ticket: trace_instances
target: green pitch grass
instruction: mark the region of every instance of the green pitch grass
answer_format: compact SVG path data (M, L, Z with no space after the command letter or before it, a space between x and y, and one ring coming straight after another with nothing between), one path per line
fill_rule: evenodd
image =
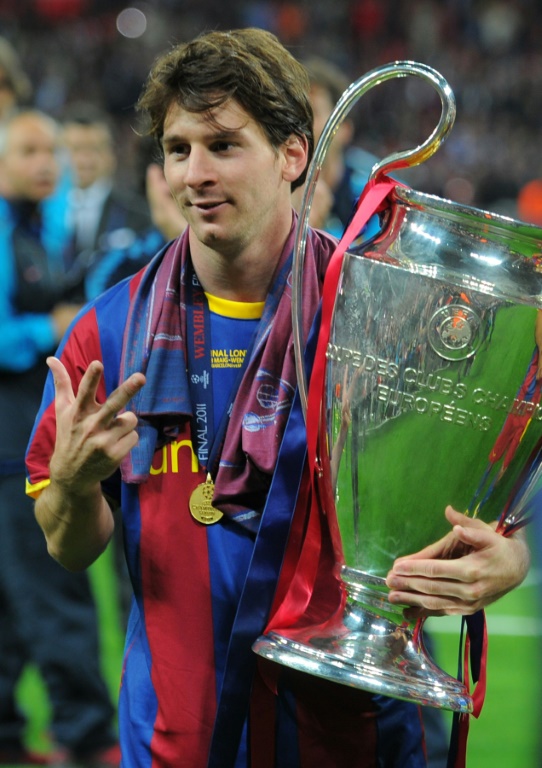
M487 609L489 637L487 697L480 719L471 721L467 765L471 768L538 768L542 765L539 721L542 683L542 622L539 611L542 592L539 564L535 563L531 574L523 586ZM110 553L106 552L91 570L100 613L103 669L115 702L117 697L120 675L123 639L115 596L114 578ZM29 666L19 686L19 701L29 717L28 742L33 749L49 749L47 730L50 713L46 692L36 671ZM430 619L428 624L434 640L436 661L451 674L455 674L457 669L459 618Z

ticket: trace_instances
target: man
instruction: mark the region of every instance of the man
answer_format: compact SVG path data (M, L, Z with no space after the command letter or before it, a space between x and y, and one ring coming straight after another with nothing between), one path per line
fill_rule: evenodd
M339 125L328 147L318 178L312 202L309 223L313 227L322 229L338 238L342 236L351 218L357 202L369 178L371 170L379 158L353 144L354 134L354 123L347 115ZM317 143L336 105L349 85L347 78L334 63L318 56L312 56L302 62L308 73L310 85L309 96L314 118L314 139ZM380 226L378 218L375 214L365 227L363 238L367 239L378 233ZM300 211L302 199L302 190L297 190L294 196L294 206Z
M290 192L303 183L314 142L306 71L269 32L247 29L212 33L175 48L156 62L139 103L164 151L164 174L189 228L159 255L144 272L110 290L86 310L49 363L52 372L27 456L30 492L37 496L36 513L52 555L70 569L84 569L102 552L113 534L112 504L122 506L128 564L136 598L128 630L120 707L123 766L302 766L425 765L417 708L374 696L263 663L257 667L251 644L266 626L271 605L288 587L288 569L280 571L283 544L272 537L279 526L270 485L283 447L281 443L296 388L289 284L295 220ZM526 545L498 537L488 525L474 532L484 543L486 556L469 555L474 561L454 606L467 612L521 581L526 569ZM304 274L304 330L307 334L317 308L323 276L336 242L326 234L310 231ZM427 560L407 560L395 576L402 591L414 588L411 604L439 610L448 597L447 566L441 566L442 580L423 576ZM500 555L500 565L481 569L487 584L480 598L476 563ZM464 524L460 534L477 549L471 523L451 513ZM299 543L297 523L286 546L285 563ZM284 483L289 503L295 503L297 484ZM322 538L322 551L330 554L330 538ZM288 464L303 464L303 449Z
M105 250L98 254L85 280L85 293L88 300L93 299L101 293L121 280L132 275L148 264L152 258L166 243L180 235L186 226L184 219L172 196L164 176L161 164L151 161L145 171L146 195L153 224L146 230L139 233L135 240L124 246Z
M33 506L24 492L24 454L40 402L47 371L45 359L55 348L80 307L68 302L62 259L67 233L63 226L64 210L58 210L53 196L59 172L57 163L58 127L52 119L37 111L27 110L11 115L4 127L0 142L0 412L2 426L0 454L0 766L27 763L45 764L50 758L28 754L24 746L25 717L16 706L15 687L26 663L37 665L49 693L52 712L51 733L60 750L62 763L95 768L118 765L119 754L113 727L114 710L100 672L96 612L87 574L70 574L49 557L43 537L33 515Z
M352 215L353 209L366 183L373 165L379 160L375 156L353 145L354 127L352 120L346 117L341 123L330 145L318 179L318 184L327 190L329 199L327 209L324 204L319 219L315 218L311 225L320 227L338 237L342 235ZM334 108L350 83L341 70L332 62L316 55L302 61L308 72L310 83L310 99L314 117L315 142L318 141ZM317 190L321 200L325 201L325 193L321 190Z
M69 223L73 231L73 239L64 256L75 280L79 274L77 298L83 298L82 283L89 267L95 264L96 256L114 248L125 247L133 242L139 233L150 225L150 215L145 200L135 194L119 189L115 182L115 176L117 164L113 132L107 117L91 105L74 104L67 112L63 121L62 139L68 155L73 177L73 185L68 194L69 206L68 213Z

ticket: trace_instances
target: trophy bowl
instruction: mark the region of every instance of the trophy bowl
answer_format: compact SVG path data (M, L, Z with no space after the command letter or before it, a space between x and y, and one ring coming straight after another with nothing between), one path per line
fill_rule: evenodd
M329 477L344 560L336 567L346 595L342 612L321 626L300 625L272 631L256 640L254 651L265 658L317 676L384 695L459 712L472 712L472 699L465 685L439 668L430 658L423 643L422 622L408 622L401 606L389 603L385 578L397 557L414 553L444 536L450 529L443 512L447 505L481 520L514 524L529 514L540 490L539 457L542 440L541 382L537 380L538 352L535 343L535 326L542 303L542 228L416 191L397 184L387 199L380 232L368 242L348 243L343 257L327 346L324 393L321 412L327 438ZM299 284L295 274L301 267L312 186L333 127L319 142L299 224L294 270L294 298ZM335 126L356 94L354 89L329 119ZM433 137L433 150L450 126L449 114ZM392 65L403 74L417 74L418 64ZM366 78L356 93L381 78L381 69ZM436 76L443 103L451 96ZM425 145L417 150L416 160L428 156ZM302 361L302 339L297 340L297 355ZM307 387L299 364L300 389Z

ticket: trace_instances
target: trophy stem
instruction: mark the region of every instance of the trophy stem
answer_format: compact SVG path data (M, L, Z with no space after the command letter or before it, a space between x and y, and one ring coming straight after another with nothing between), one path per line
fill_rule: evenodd
M273 631L257 640L252 649L261 656L300 671L353 687L423 705L465 713L472 712L472 700L465 686L436 666L427 653L422 638L421 623L409 623L402 615L403 607L389 603L384 579L343 567L340 575L346 589L347 599L342 614L320 626L291 628Z

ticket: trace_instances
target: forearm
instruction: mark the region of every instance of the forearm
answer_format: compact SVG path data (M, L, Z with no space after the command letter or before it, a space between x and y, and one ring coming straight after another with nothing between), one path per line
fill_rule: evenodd
M105 549L113 533L114 523L112 511L101 490L101 486L97 484L93 489L82 494L68 492L58 483L52 480L50 485L45 488L36 502L35 509L36 518L44 533L50 555L68 570L79 571L91 565Z

